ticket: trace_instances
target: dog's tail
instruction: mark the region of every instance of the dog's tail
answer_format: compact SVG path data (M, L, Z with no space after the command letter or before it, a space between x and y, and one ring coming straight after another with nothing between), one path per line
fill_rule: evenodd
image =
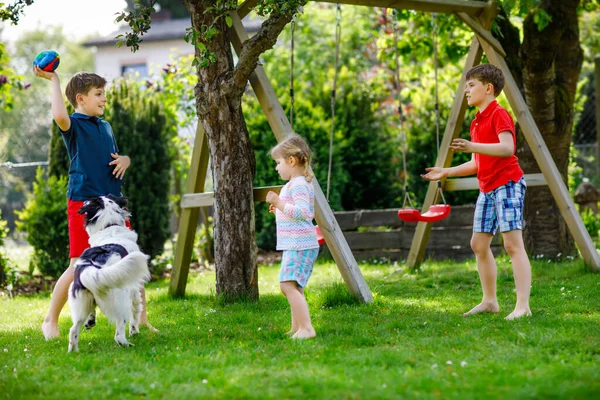
M150 275L147 263L149 257L140 251L136 251L129 254L114 264L99 269L93 268L86 268L81 274L81 284L92 292L110 289L122 288L128 286L140 286L150 279Z

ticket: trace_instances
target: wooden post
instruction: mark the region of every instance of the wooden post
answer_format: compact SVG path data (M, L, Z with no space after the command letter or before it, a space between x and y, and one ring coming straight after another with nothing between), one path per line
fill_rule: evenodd
M553 196L569 229L575 240L586 264L596 271L600 271L600 257L590 236L585 227L557 168L525 101L522 96L517 85L512 76L506 62L484 38L477 36L490 62L500 68L504 74L506 83L504 90L513 111L516 115L520 126L536 160L547 182Z
M596 55L595 58L595 104L596 130L597 134L596 143L597 175L597 185L600 186L600 55Z
M472 42L458 86L447 125L439 148L435 166L449 167L451 165L453 153L448 149L453 139L459 136L464 120L467 104L464 94L466 72L476 65L480 63L482 55L482 49L475 37ZM431 229L431 223L419 222L415 231L407 259L408 268L417 269L423 261ZM425 212L430 206L434 204L437 191L437 182L430 182L428 188L423 204L423 212Z
M464 90L466 83L466 73L473 67L480 63L482 56L482 49L477 38L474 38L469 51L454 100L450 115L440 147L435 166L449 167L451 164L453 153L449 150L449 146L454 138L458 137L461 131L467 104L464 94ZM431 223L419 222L415 231L407 259L408 268L417 269L423 261L431 228ZM497 3L492 1L487 4L484 11L479 18L479 24L484 29L489 29L495 14L497 7ZM437 192L437 182L430 182L428 189L423 205L423 213L434 203ZM471 21L469 22L475 26L475 22Z
M193 248L194 240L200 213L200 208L182 208L179 227L178 236L175 249L174 262L169 289L169 294L174 297L183 297L185 292ZM209 159L208 141L204 130L200 121L198 121L191 164L186 184L185 193L196 193L203 192Z
M349 290L359 301L367 303L372 301L373 297L346 241L331 209L316 179L313 179L315 194L315 217L338 268ZM293 131L285 113L261 65L259 64L250 77L250 82L271 127L278 141L280 141ZM230 31L230 38L235 50L239 55L242 43L248 39L248 35L237 13L232 11L230 15L233 21Z

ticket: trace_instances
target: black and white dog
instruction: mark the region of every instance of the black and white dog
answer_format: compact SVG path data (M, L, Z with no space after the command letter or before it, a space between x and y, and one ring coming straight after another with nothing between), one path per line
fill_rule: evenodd
M96 303L110 321L116 324L115 341L121 346L130 346L125 334L126 324L130 322L130 336L139 333L139 320L142 309L140 290L150 277L147 262L149 257L141 252L137 243L137 234L125 226L129 213L125 208L127 200L109 195L96 198L86 202L78 212L85 215L85 228L89 235L89 243L91 247L84 251L75 265L74 280L69 289L69 305L71 310L73 325L70 330L68 351L79 351L78 342L80 331L83 325L91 329L95 324L95 309Z

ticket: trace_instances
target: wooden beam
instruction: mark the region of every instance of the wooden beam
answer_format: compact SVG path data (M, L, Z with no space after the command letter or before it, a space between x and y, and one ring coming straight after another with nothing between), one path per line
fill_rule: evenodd
M373 301L373 296L344 237L335 217L316 179L312 179L315 191L315 217L332 255L349 290L359 301L367 303ZM278 141L282 140L293 131L273 88L260 63L250 77L250 82L270 125ZM229 36L235 50L239 54L242 43L248 39L248 35L235 11L229 14L233 21Z
M193 193L184 195L181 201L181 209L212 206L214 202L214 192L206 192L204 193ZM261 187L253 189L254 201L266 201L266 196L269 191L273 191L279 193L282 187L283 186L269 186L267 187Z
M485 2L462 0L340 0L319 0L319 2L332 3L337 3L362 6L401 9L429 12L444 13L455 13L460 12L477 17L489 5Z
M469 178L447 179L444 184L444 191L450 192L451 191L479 190L479 185L477 177L471 177ZM536 174L527 174L524 176L527 186L527 187L542 186L546 186L547 184L543 174L538 173Z
M476 33L479 38L488 42L496 51L502 55L502 57L506 57L506 54L501 45L492 35L490 31L483 28L477 20L465 13L460 12L455 15L460 19Z
M249 14L252 9L256 6L259 0L247 0L238 7L237 12L240 19L242 19Z
M502 70L506 82L504 90L513 111L516 115L521 128L537 163L545 178L552 194L586 264L596 271L600 271L600 257L591 238L584 225L559 171L558 170L528 107L520 92L518 87L511 74L506 62L495 50L492 46L485 41L480 41L490 62Z
M182 208L179 227L178 236L175 249L173 270L171 276L169 288L169 294L174 297L184 297L193 249L194 240L198 223L200 212L200 208ZM204 130L200 121L198 121L191 164L186 184L185 193L198 193L204 190L205 179L207 171L209 159L208 141Z

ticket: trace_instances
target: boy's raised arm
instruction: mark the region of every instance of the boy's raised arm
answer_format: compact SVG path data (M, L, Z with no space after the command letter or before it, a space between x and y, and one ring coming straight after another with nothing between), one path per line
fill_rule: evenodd
M52 92L51 96L52 112L53 118L62 131L68 131L71 124L69 116L62 96L59 78L55 72L50 72L44 71L38 67L34 67L34 72L36 76L46 79L51 80L51 88Z

